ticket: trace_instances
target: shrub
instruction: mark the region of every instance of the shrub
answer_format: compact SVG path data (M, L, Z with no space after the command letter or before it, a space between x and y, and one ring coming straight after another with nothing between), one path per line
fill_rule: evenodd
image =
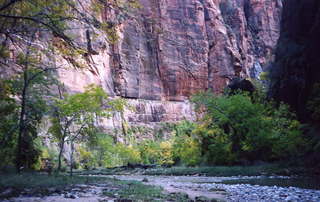
M174 138L173 149L173 155L175 162L180 162L185 165L188 166L194 166L198 165L201 161L201 151L199 142L194 138L187 136L179 136L181 137L176 137Z
M145 140L147 141L144 141L138 145L138 148L140 152L142 163L147 164L154 164L158 162L159 158L160 143L158 142L153 141L149 140Z
M233 152L231 150L232 143L230 137L229 139L229 135L225 133L222 129L216 126L209 128L210 122L205 122L203 123L198 125L198 127L194 130L194 134L198 135L199 139L200 148L202 155L204 163L209 164L207 165L213 164L224 165L233 163L235 160L235 156Z
M239 92L237 94L217 96L210 93L200 93L193 98L197 109L204 113L201 123L194 132L198 135L201 141L202 156L206 156L209 164L240 163L246 161L253 162L259 160L267 161L287 158L293 154L297 154L299 147L303 141L301 134L299 122L295 118L294 114L290 112L288 107L282 103L278 108L269 102L262 103L256 98L252 99L247 93Z
M80 163L81 167L87 170L91 169L95 167L96 167L96 160L92 152L87 150L83 147L80 147L79 149L80 159Z
M129 163L134 164L139 163L141 162L141 158L139 150L137 148L130 145L129 146L123 145L125 144L118 143L116 146L115 151L118 155L121 160L122 165L126 165Z
M175 134L175 136L179 137L186 136L186 135L189 136L191 135L193 130L195 129L196 125L195 123L189 121L183 120L185 121L182 121L177 124L176 123L174 127L173 127Z
M115 152L114 151L115 147L113 138L110 135L102 133L98 133L91 136L88 143L88 147L92 153L93 156L96 160L97 166L102 167L109 167L114 164L118 165L116 164L118 163L113 163L113 159L111 154Z
M161 165L170 165L174 164L173 157L173 152L172 143L169 141L163 141L165 142L161 142L159 146L160 149L159 154L160 152L158 163Z

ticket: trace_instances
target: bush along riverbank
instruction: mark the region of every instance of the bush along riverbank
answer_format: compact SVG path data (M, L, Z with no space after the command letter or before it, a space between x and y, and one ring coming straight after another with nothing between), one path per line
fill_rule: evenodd
M53 143L58 143L59 148L44 146L39 138L32 143L34 152L31 160L26 157L24 162L27 166L16 165L18 173L28 169L45 170L50 174L55 172L60 173L70 169L69 175L76 174L75 178L68 178L62 175L53 176L39 175L1 175L3 182L1 197L5 197L25 195L37 195L42 196L54 194L58 197L77 198L89 192L93 198L98 193L99 197L140 199L144 200L167 200L168 194L156 187L134 182L123 182L101 176L97 178L89 175L157 175L161 177L168 176L210 176L214 177L243 176L294 176L315 173L316 169L305 169L303 159L312 144L304 135L302 125L287 105L274 103L265 99L265 94L258 91L252 92L234 91L219 95L214 95L208 91L193 96L192 100L200 116L196 122L183 121L166 125L170 135L162 136L155 134L153 138L141 139L135 137L135 131L124 123L123 128L125 135L123 141L119 141L111 134L104 133L100 128L96 128L94 122L97 114L104 106L100 100L108 101L107 97L101 88L92 86L84 93L72 95L66 100L57 102L62 114L67 119L73 112L80 120L73 125L84 124L86 130L63 134L62 126L59 119L52 118L53 125L49 129ZM112 105L115 111L123 111L128 105L120 100L113 100ZM64 159L63 150L67 140L70 144L70 159ZM13 165L14 156L6 155L8 165ZM82 123L83 112L88 116L88 122ZM27 179L26 184L20 183L21 177ZM232 185L227 182L223 186L231 187L239 184ZM107 116L111 111L107 111L100 116ZM93 100L97 104L89 107ZM14 152L10 146L7 151ZM173 197L183 197L178 194ZM182 186L179 190L186 188Z
M78 170L74 172L78 175L142 175L152 175L175 176L208 176L217 177L222 176L226 177L233 176L300 176L304 177L313 176L314 170L308 170L303 167L293 167L285 166L277 164L269 164L257 166L222 166L200 167L195 167L175 166L169 167L153 165L146 165L136 164L138 165L133 165L110 168L105 168L89 170Z
M165 128L169 134L165 136L156 133L153 137L142 139L135 136L139 133L134 126L124 125L123 142L110 134L104 133L100 128L96 128L91 122L86 124L86 130L78 132L75 138L61 133L61 124L56 119L52 119L53 124L47 132L53 144L58 144L61 148L44 146L40 137L34 142L35 155L32 161L27 161L29 166L19 166L19 168L26 168L40 170L50 164L52 169L62 170L108 168L139 164L146 165L154 165L171 166L180 165L192 167L201 166L212 166L223 165L227 166L242 165L254 165L263 163L286 162L298 162L303 166L303 158L307 151L310 142L303 135L302 126L288 106L284 104L277 105L271 101L265 101L266 94L258 91L251 93L240 91L231 92L220 95L215 95L208 92L196 94L192 98L196 110L201 115L196 122L184 121L177 123L167 123ZM85 109L78 109L75 100L83 100L89 103L94 99L99 107L90 112L89 120L94 120L95 114L103 105L98 101L102 97L108 100L100 88L91 87L84 93L70 95L70 100L57 104L68 112L74 110L82 113ZM72 158L66 159L62 152L70 138L74 139L70 143ZM114 107L123 110L128 106L119 99L118 102L113 103ZM8 165L13 164L14 155L10 160L6 161ZM69 117L69 113L64 116Z

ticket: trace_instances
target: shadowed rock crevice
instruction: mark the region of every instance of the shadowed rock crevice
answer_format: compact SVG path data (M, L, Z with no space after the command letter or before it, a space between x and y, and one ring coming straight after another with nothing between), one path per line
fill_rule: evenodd
M319 49L320 41L320 2L316 0L301 1L295 0L290 1L285 1L283 16L281 27L281 34L277 49L276 58L276 62L271 71L271 77L272 83L271 92L272 96L279 100L289 103L302 119L310 119L306 109L307 100L309 100L315 83L320 82L320 73L319 69L320 65Z

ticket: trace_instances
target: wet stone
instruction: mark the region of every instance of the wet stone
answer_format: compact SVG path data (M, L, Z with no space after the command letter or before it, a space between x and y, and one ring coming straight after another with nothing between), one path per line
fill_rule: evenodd
M74 199L78 198L75 194L68 193L63 196L66 198Z

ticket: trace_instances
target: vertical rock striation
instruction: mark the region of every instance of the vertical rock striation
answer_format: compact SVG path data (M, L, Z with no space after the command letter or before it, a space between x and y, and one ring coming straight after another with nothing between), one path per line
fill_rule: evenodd
M140 109L146 107L146 114L142 113L127 115L132 122L150 122L173 121L185 118L189 119L193 117L191 105L187 101L190 96L197 91L211 89L215 92L221 92L231 78L238 77L255 77L273 61L275 46L278 40L282 5L281 0L139 0L143 8L135 13L134 17L121 23L118 27L119 40L114 44L107 43L100 37L94 41L90 42L90 46L97 53L90 58L91 71L77 72L68 70L60 71L61 78L70 90L79 90L84 86L90 83L101 84L110 95L127 98ZM112 22L117 16L108 10L101 16L108 22ZM85 41L85 33L81 38Z
M280 0L266 0L262 1L252 0L233 1L201 0L177 0L167 1L161 0L157 1L141 0L143 8L138 17L123 24L121 30L122 37L116 52L112 53L120 65L116 67L122 69L117 73L124 75L117 82L117 94L124 97L158 100L165 100L182 101L188 98L192 93L210 88L217 92L221 91L229 80L235 76L247 77L267 66L273 59L273 51L279 36L279 26L282 4Z

